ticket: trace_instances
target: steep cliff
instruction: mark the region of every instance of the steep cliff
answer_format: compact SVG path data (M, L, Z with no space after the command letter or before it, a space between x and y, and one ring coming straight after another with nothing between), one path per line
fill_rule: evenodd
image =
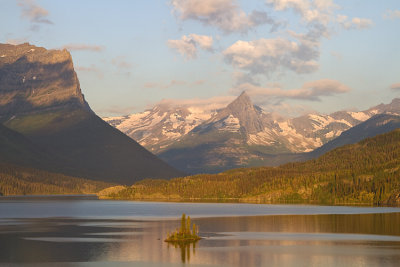
M45 157L38 155L40 164L30 160L26 161L29 166L91 179L128 184L143 178L169 178L183 175L149 152L129 137L109 125L100 118L90 109L83 96L76 73L75 73L71 56L67 50L48 50L27 44L17 46L0 44L0 120L4 126L23 135L42 151L51 156L51 162ZM10 157L9 162L14 163Z
M65 50L48 50L25 43L17 46L6 44L0 44L0 113L2 122L14 116L35 112L49 110L54 110L60 108L82 108L90 110L82 94L78 78L74 70L72 59L70 53Z

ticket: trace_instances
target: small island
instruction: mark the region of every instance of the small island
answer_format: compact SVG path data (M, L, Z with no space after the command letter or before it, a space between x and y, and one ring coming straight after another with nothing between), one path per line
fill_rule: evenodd
M193 222L193 228L191 225L191 220L189 215L186 219L186 216L183 212L181 220L181 227L174 232L172 233L168 233L168 234L167 238L163 241L170 243L192 243L196 242L202 238L198 235L198 227Z

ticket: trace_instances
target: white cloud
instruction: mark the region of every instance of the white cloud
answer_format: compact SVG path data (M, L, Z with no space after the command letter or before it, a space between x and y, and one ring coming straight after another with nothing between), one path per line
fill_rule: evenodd
M204 50L213 51L213 40L211 36L200 35L194 34L189 34L188 36L184 35L182 36L180 40L168 40L167 44L170 48L175 50L187 59L192 59L197 57L197 47L199 47Z
M38 24L53 24L53 22L52 21L48 19L49 14L48 10L45 9L37 4L36 4L34 0L17 0L18 6L20 6L22 10L22 12L21 17L29 19L32 23L36 24L32 27L32 29L36 29L38 28Z
M373 24L372 20L368 19L355 17L352 20L353 25L358 29L365 29L371 27Z
M384 18L389 19L400 19L400 10L387 10L383 16Z
M194 42L200 46L200 48L204 49L205 50L211 51L213 50L212 45L213 47L213 38L210 36L200 35L194 34L190 34L189 37L193 39Z
M262 39L251 41L238 41L226 49L223 53L225 61L235 67L248 72L253 75L258 74L269 76L269 74L286 69L299 73L309 73L318 69L318 65L317 60L319 56L319 50L318 52L319 42L314 37L312 33L306 34L296 34L292 32L292 36L297 38L297 42L282 38L270 39Z
M308 23L315 22L320 23L326 25L331 21L333 12L338 6L334 4L332 0L316 0L312 1L308 0L266 0L266 3L272 6L275 10L280 11L286 10L288 9L292 9L301 16L304 21Z
M68 44L63 46L62 49L65 49L69 51L87 51L100 52L104 50L104 47L96 45L92 45L82 44L74 43L76 44Z
M393 84L389 87L393 90L400 90L400 83L396 83L394 84Z
M318 80L304 83L301 88L296 89L284 90L281 86L277 85L270 87L266 87L256 86L252 84L243 84L233 89L232 91L237 93L238 92L245 91L251 96L255 99L256 98L259 102L263 99L266 101L276 100L295 99L314 101L321 101L321 96L330 96L345 93L350 91L351 89L347 86L343 84L338 81L329 79L321 79L323 80Z
M370 28L373 24L372 20L368 19L355 17L350 20L349 20L348 16L340 14L338 15L337 16L337 22L344 28L349 30L350 29L365 29Z
M199 98L187 99L164 99L158 103L156 104L159 105L164 105L176 107L198 108L204 111L211 111L220 109L225 107L230 103L237 97L234 96L216 96L211 98L203 99Z
M226 33L237 32L247 33L251 29L259 25L266 24L273 25L271 30L275 30L280 24L270 17L265 12L257 11L247 14L239 7L235 0L171 0L171 4L175 13L180 20L196 20L201 22L206 25L214 26Z

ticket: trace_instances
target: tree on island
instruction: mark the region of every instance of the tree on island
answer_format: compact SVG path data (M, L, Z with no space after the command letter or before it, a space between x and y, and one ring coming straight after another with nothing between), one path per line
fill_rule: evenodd
M176 231L168 235L166 239L163 241L168 242L175 243L180 242L185 243L195 242L201 239L202 238L198 236L198 228L193 222L193 228L191 225L191 220L189 215L186 219L186 216L183 212L181 220L181 225L180 229L176 229Z

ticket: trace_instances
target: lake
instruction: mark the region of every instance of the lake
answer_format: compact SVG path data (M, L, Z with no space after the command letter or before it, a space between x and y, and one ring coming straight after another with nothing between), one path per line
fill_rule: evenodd
M178 203L91 200L83 199L22 199L0 200L0 266L170 266L400 266L400 209L385 207L374 208L368 207L356 207L293 205ZM195 244L183 246L174 246L164 242L167 232L175 230L179 226L181 213L189 214L200 229L200 235L204 238Z

